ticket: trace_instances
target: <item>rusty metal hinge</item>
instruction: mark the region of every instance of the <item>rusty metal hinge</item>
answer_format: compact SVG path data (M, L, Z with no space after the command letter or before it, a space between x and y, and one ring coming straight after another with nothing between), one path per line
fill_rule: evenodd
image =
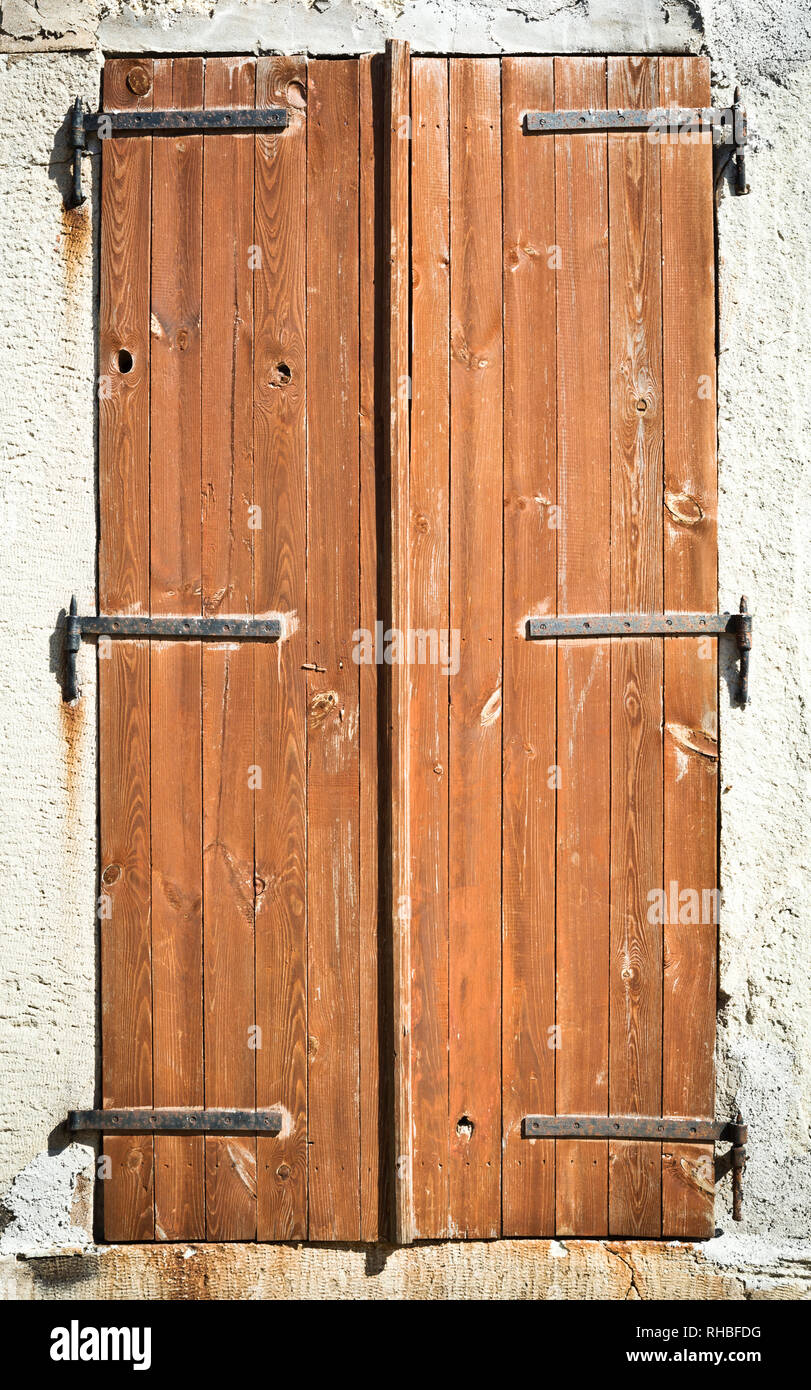
M589 638L610 637L614 638L651 636L672 637L693 637L731 636L736 640L740 662L739 702L745 706L748 702L749 654L751 650L753 617L748 610L747 598L741 597L739 613L694 613L565 615L532 617L527 620L526 636L529 640Z
M720 1121L697 1117L625 1116L526 1115L522 1123L522 1136L527 1139L562 1138L668 1141L683 1143L704 1143L727 1142L731 1144L730 1156L733 1190L733 1220L742 1221L743 1173L747 1159L746 1148L748 1130L739 1110L734 1121Z
M63 698L66 703L79 699L76 664L76 658L82 639L103 636L109 639L130 639L135 638L158 639L252 641L278 641L282 635L280 619L188 616L110 615L78 616L75 595L71 600L66 620L66 637L65 641L66 667Z
M745 168L745 147L748 141L747 117L740 88L737 87L732 107L716 108L585 109L558 111L531 111L524 114L524 129L530 134L622 133L645 132L653 143L686 143L709 132L714 147L732 147L736 165L736 194L749 193Z
M115 136L146 134L173 134L196 132L206 134L251 132L273 132L284 130L288 124L288 111L284 108L248 108L193 110L120 111L85 113L80 99L77 95L72 109L69 140L73 151L73 176L70 206L80 206L85 200L81 172L81 158L88 154L87 137L94 136L101 140Z

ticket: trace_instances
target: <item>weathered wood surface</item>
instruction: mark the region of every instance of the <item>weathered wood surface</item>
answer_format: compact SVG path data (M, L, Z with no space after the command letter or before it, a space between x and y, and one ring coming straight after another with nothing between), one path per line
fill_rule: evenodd
M502 995L503 1233L507 1235L555 1234L554 1141L523 1139L521 1119L535 1105L552 1114L555 1106L555 979L556 643L528 643L524 632L527 614L554 611L557 554L556 379L555 140L528 140L522 127L524 110L554 108L553 59L505 59L502 64L504 345L504 456L503 975Z
M662 465L661 264L659 147L641 137L608 136L611 357L611 611L655 613L663 609L662 550ZM610 1011L609 1108L612 1113L657 1115L661 1100L662 928L648 920L649 892L662 882L662 717L663 639L613 640L611 644L611 776ZM661 1231L661 1144L628 1142L609 1144L609 1233L657 1237ZM607 60L607 106L650 110L658 105L658 60L619 58Z
M359 669L352 654L359 613L359 194L359 65L350 59L309 62L307 173L308 574L307 579L308 833L309 1185L309 1234L314 1240L353 1240L360 1236L359 1050L360 1046L359 811Z
M449 629L449 223L448 62L440 58L419 58L412 63L412 148L411 171L412 231L412 341L410 611L414 630ZM411 825L411 890L413 1179L414 1235L429 1238L448 1233L449 1201L448 986L448 833L449 791L448 734L450 677L436 661L411 668L410 792L415 810Z
M257 60L256 105L285 107L289 125L283 133L255 136L253 276L254 329L253 416L254 482L253 490L254 612L284 615L283 638L277 646L259 642L254 649L256 951L257 1105L279 1107L283 1120L279 1138L257 1138L257 1235L260 1240L303 1238L308 1231L307 1061L306 764L306 567L306 236L307 63L303 58L274 57Z
M707 142L662 145L662 281L665 467L664 472L664 600L666 608L713 611L717 603L717 494L712 186L712 148ZM701 893L717 888L717 800L718 794L717 643L674 638L665 642L664 705L664 886ZM717 924L706 921L669 922L664 929L663 1103L666 1113L712 1116L714 1108L714 1056L717 954ZM703 1238L714 1233L712 1147L668 1145L663 1146L663 1234ZM663 104L710 103L709 65L706 59L661 58L660 94Z
M557 573L557 612L564 613L609 611L611 510L610 501L609 308L607 137L592 134L555 137L556 222L561 261L557 284L558 503L560 507ZM608 1095L609 816L610 812L610 643L604 640L558 642L557 795L556 944L558 1048L555 1097L559 1113L607 1113ZM556 1141L557 1230L562 1234L603 1235L607 1232L607 1141ZM562 110L606 105L604 59L555 59L555 107Z
M201 614L201 368L203 169L203 136L153 141L150 399L150 608L151 614ZM154 1105L198 1106L203 1104L203 961L201 805L201 644L197 642L151 642L150 646ZM203 1239L205 1235L205 1141L202 1137L164 1136L155 1138L155 1233L157 1240ZM203 59L159 59L153 63L153 100L159 108L200 109L203 104Z
M152 951L151 918L149 646L141 641L104 643L99 650L99 802L101 889L99 908L101 987L102 1105L152 1105ZM101 612L149 612L149 347L151 138L141 140L111 139L104 142L101 203L102 243L99 338L99 604ZM148 1136L105 1137L102 1150L110 1168L103 1186L104 1229L107 1240L148 1240L154 1237L154 1141ZM108 110L152 108L152 62L112 60L104 68L104 105ZM137 97L127 85L127 76L136 65L144 71L149 91Z
M717 922L651 918L651 889L716 889L717 661L715 642L669 638L526 642L530 614L714 610L717 599L712 151L703 143L652 144L644 135L527 136L526 110L709 104L708 65L700 58L410 58L406 44L390 44L385 59L112 59L104 69L107 107L285 105L286 131L107 140L103 152L100 348L100 611L275 615L283 622L279 644L116 641L99 661L103 1104L278 1107L280 1136L108 1136L105 1234L118 1240L376 1240L394 1225L401 1240L504 1235L704 1236L712 1231L712 1146L522 1138L523 1114L712 1114ZM357 659L357 633L383 616L402 632L413 656L384 671Z
M253 242L254 134L204 136L202 279L203 325L202 360L202 553L203 613L214 616L250 613L253 606L253 534L248 524L253 490L253 275L248 251ZM203 645L202 662L204 1004L205 1008L205 1104L251 1108L256 1105L255 994L254 796L249 776L254 763L254 650L251 643ZM206 1230L208 1240L255 1239L257 1229L256 1138L251 1136L206 1137ZM254 106L255 61L218 58L206 62L204 103L207 108Z
M448 1234L466 1237L497 1235L501 1225L501 1046L500 1027L501 915L501 840L502 508L502 257L500 64L495 59L453 59L450 64L450 460L450 627L459 633L462 664L450 684L449 773L449 999L450 1209Z

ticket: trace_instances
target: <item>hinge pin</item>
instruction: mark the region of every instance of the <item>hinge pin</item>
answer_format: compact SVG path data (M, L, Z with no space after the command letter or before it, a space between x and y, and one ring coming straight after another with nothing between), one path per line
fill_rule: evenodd
M746 1141L748 1136L747 1127L743 1124L741 1112L738 1110L736 1117L736 1135L731 1151L732 1182L733 1200L733 1221L740 1222L743 1218L742 1212L743 1202L743 1175L747 1160Z
M86 200L82 185L81 158L87 153L84 116L81 98L77 95L72 109L70 143L73 149L72 164L72 189L68 204L71 208L81 206Z
M71 703L79 699L79 694L76 657L81 645L81 635L80 622L77 612L77 602L74 594L71 599L66 621L65 660L66 664L64 698L65 702Z

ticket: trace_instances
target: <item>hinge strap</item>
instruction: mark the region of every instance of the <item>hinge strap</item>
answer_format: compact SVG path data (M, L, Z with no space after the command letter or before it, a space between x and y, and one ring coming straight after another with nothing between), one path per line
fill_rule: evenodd
M739 700L742 705L748 704L749 654L751 650L753 617L748 610L747 598L741 597L739 614L729 613L591 614L530 617L526 624L527 640L542 640L610 637L706 637L729 635L736 639L740 660Z
M74 595L66 620L66 673L63 699L69 703L79 698L76 664L76 656L83 638L103 636L109 639L130 639L134 638L157 639L251 641L277 641L282 637L281 619L189 616L112 615L78 616Z
M749 192L745 170L745 147L748 141L747 117L740 88L735 88L733 106L724 108L583 109L560 111L530 111L525 114L525 131L531 134L556 134L646 132L652 143L689 143L691 138L710 133L713 146L732 146L736 162L736 194Z
M288 124L288 111L284 108L249 108L190 110L138 110L85 113L80 99L77 95L72 109L70 139L73 152L73 177L71 206L78 206L85 201L81 176L81 157L87 153L87 136L92 135L102 140L120 135L199 133L275 132L284 130Z
M747 1159L746 1147L748 1130L739 1110L733 1122L695 1117L627 1116L526 1115L522 1122L522 1136L527 1139L593 1139L634 1140L689 1143L729 1142L732 1146L729 1156L733 1189L733 1220L742 1221L743 1187L743 1173Z
M283 1126L280 1112L265 1109L251 1110L230 1109L162 1108L135 1107L131 1108L69 1111L67 1125L70 1132L94 1131L104 1133L134 1134L149 1133L231 1133L278 1134Z

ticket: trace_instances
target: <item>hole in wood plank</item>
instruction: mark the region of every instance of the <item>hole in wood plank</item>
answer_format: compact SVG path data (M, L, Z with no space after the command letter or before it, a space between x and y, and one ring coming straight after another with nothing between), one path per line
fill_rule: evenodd
M456 1130L458 1136L467 1140L471 1139L474 1129L474 1125L471 1119L464 1114L457 1123Z
M132 370L134 363L132 354L127 349L122 349L118 352L117 359L118 369L123 374L127 374Z
M290 383L292 375L291 370L288 364L284 362L279 362L272 370L269 384L274 387L284 387Z

